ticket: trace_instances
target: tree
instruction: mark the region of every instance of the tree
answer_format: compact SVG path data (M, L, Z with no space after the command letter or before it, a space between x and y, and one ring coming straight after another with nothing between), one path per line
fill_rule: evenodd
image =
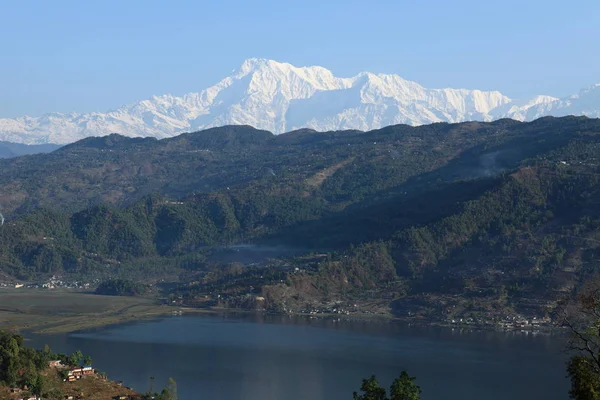
M38 396L41 396L44 391L45 387L45 378L41 375L38 374L31 382L29 388L32 393Z
M45 379L41 374L48 366L48 359L53 355L48 348L41 351L25 347L22 336L8 332L0 331L0 386L4 385L9 386L27 386L33 394L40 395L45 390Z
M98 286L95 292L97 294L103 295L124 296L135 296L145 294L149 288L147 286L140 283L129 280L121 279L112 279L103 282Z
M358 395L357 391L353 393L353 400L420 400L421 389L414 381L416 377L410 377L406 371L402 371L399 377L394 380L390 388L390 398L387 397L386 389L380 386L375 376L363 380L361 387L362 394Z
M159 393L152 392L152 386L154 381L154 377L151 377L151 389L146 393L141 396L141 400L178 400L177 393L177 385L174 379L170 377L166 387Z
M93 360L92 360L91 356L87 355L86 354L83 358L83 364L86 366L91 366Z
M576 299L567 306L564 313L563 324L571 330L571 336L567 348L578 353L567 362L567 371L571 381L570 398L577 400L600 400L600 278L596 277L589 281L580 291Z
M178 399L177 394L177 386L176 382L173 378L169 378L167 387L166 389L169 395L168 400L176 400Z
M353 393L353 400L387 400L386 392L385 388L381 387L375 376L374 375L367 379L363 379L363 381L360 389L364 394L360 395L356 392Z
M392 384L390 390L391 400L420 400L421 388L413 381L417 378L414 377L410 377L406 371L402 371L399 378L396 378Z
M572 399L581 400L596 400L600 399L600 382L587 357L579 356L574 356L567 362L567 372L571 379L571 388L569 394Z
M68 363L73 366L79 365L83 359L84 356L80 350L76 350L75 352L70 355L68 359Z

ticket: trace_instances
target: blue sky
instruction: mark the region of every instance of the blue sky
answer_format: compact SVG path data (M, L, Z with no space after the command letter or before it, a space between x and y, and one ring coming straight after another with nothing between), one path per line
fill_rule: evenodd
M298 65L322 65L340 76L351 76L361 71L395 73L429 87L458 87L499 90L510 97L519 98L540 94L563 96L600 81L600 1L509 0L499 1L471 0L381 0L359 1L349 0L179 1L127 0L53 1L4 0L0 11L0 117L35 116L48 112L104 111L157 94L181 94L198 91L217 82L250 57L268 58Z

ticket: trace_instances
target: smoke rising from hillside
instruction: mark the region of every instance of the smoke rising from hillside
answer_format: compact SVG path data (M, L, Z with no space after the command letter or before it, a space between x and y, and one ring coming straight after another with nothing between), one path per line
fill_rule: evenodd
M495 152L484 154L480 157L480 175L486 177L492 176L497 174L505 170L505 167L498 162L498 158L502 153L502 151L495 151Z

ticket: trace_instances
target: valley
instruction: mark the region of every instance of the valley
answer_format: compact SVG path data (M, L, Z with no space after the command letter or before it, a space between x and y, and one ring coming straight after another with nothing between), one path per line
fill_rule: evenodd
M498 328L513 325L549 325L562 305L598 267L600 121L583 117L543 118L529 123L501 120L489 123L434 124L417 127L399 125L368 132L353 131L323 132L304 130L278 135L244 126L216 128L161 140L130 138L117 135L83 140L50 153L0 161L0 204L7 221L0 228L0 270L7 282L43 285L54 275L67 282L87 282L91 293L97 284L118 279L147 285L171 305L202 310L229 309L266 313L376 316L445 324L468 324ZM138 314L163 313L146 303ZM108 320L122 318L118 310L106 314Z
M594 51L600 32L600 2L510 2L312 1L151 2L143 1L53 2L33 0L2 3L0 89L0 400L242 400L600 400L600 82L600 52Z

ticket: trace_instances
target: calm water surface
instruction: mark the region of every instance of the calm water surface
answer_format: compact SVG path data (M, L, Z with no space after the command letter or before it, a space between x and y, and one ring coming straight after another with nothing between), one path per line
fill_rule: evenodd
M111 379L120 380L140 391L149 389L149 377L154 376L156 388L163 387L171 376L177 381L180 400L208 399L289 400L351 400L353 391L358 389L362 378L375 374L386 387L403 368L418 379L425 400L495 400L568 399L568 382L565 376L565 356L562 352L563 342L558 338L540 335L487 332L474 332L437 328L421 328L382 322L340 322L282 318L211 316L178 316L155 321L134 323L91 332L63 335L30 337L37 348L49 344L56 352L70 352L79 349L93 357L95 368L106 371Z

